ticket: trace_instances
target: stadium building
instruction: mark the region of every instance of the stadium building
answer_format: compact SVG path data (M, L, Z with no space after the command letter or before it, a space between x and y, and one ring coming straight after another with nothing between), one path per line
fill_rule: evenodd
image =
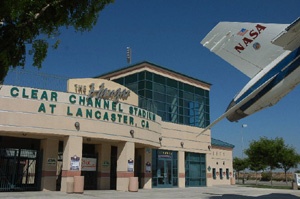
M69 192L77 191L82 184L84 190L104 190L108 189L126 191L137 188L144 189L180 187L178 188L209 186L224 184L229 185L234 183L232 160L232 152L234 145L212 138L210 130L199 134L210 122L209 92L211 84L168 69L149 62L142 62L92 78L72 79L68 80L66 93L53 90L5 84L1 86L0 97L0 191L22 191L45 190Z

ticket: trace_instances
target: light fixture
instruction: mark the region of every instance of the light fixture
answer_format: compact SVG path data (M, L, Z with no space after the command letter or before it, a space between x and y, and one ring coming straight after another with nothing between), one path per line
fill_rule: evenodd
M184 146L184 142L183 142L180 143L182 148Z
M27 134L25 133L21 134L24 136L27 136Z
M209 145L208 144L208 149L211 150L211 146Z
M162 137L159 137L159 141L161 142L162 141Z
M130 133L133 138L134 136L134 130L130 130Z
M79 122L75 122L75 124L74 125L78 132L80 129L80 123Z

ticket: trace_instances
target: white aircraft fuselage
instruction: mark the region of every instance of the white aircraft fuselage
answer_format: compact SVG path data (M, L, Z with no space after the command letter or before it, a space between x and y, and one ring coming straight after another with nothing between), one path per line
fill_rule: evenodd
M237 104L243 102L239 109L232 113L226 116L229 121L237 121L260 110L275 104L282 98L287 94L296 86L300 83L300 48L298 48L292 52L286 51L280 56L272 62L250 80L245 86L235 97L228 106L227 110L228 110ZM246 101L242 102L244 98L245 98L252 94L254 91L256 92L251 98Z

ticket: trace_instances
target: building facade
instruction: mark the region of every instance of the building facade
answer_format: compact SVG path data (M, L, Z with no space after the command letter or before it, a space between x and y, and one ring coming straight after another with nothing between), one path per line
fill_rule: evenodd
M146 189L170 187L187 187L210 186L221 184L231 184L233 175L232 160L233 145L211 138L210 129L199 136L200 131L209 124L209 94L210 84L148 62L143 62L93 78L75 79L69 79L66 93L49 90L10 85L1 85L0 95L0 191L27 190L58 190L66 192L71 190L76 182L77 176L84 176L84 189L95 189L102 190L111 189L127 191L132 177L136 177L138 181L138 187Z

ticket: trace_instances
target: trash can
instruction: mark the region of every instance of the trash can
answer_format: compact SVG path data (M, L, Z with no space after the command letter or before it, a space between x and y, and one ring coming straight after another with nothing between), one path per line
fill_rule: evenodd
M74 183L72 182L67 182L66 192L69 193L73 193L74 189Z
M129 185L128 190L131 192L138 192L138 177L130 177L129 180Z
M84 176L74 176L74 188L73 192L76 193L83 193L84 191Z
M230 183L231 185L235 185L235 180L232 176L230 179Z

